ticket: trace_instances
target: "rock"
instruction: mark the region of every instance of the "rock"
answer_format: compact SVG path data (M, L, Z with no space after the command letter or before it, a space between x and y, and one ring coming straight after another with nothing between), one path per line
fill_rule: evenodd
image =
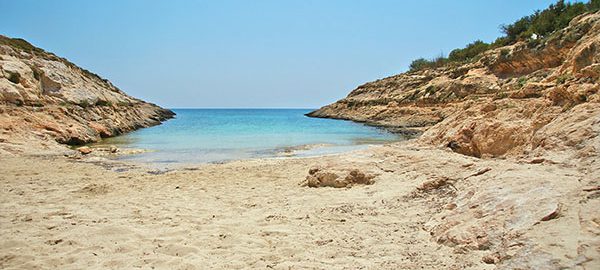
M446 210L453 210L458 206L454 203L449 203L451 204L447 204L445 207Z
M45 135L36 139L76 145L97 141L104 137L113 136L140 128L160 124L160 122L173 117L173 112L129 96L106 80L67 61L67 60L41 50L31 53L22 46L16 46L13 39L0 35L0 103L3 113L0 124L17 123L11 133L12 137L22 139L38 131ZM26 47L36 48L28 43Z
M103 125L96 122L91 122L90 124L89 122L89 127L95 131L99 136L103 138L112 136L113 134L107 127Z
M88 146L85 146L77 148L77 152L78 150L81 154L86 155L92 153L93 150L89 147Z
M326 169L319 167L314 167L309 170L309 174L304 181L300 183L301 186L316 187L331 187L338 188L349 187L356 184L369 185L374 183L373 179L375 175L366 174L357 169L346 170L334 169Z
M308 187L333 187L337 188L346 187L347 183L337 179L341 178L337 174L330 172L315 172L314 174L307 176L306 181Z
M310 169L309 170L309 175L313 175L322 169L323 168L318 167L314 167Z
M487 255L482 258L482 261L487 264L495 264L499 261L497 257L493 255Z
M540 164L544 162L546 160L543 158L534 158L536 159L532 159L529 163L534 164Z
M9 103L17 105L20 105L24 103L24 99L19 90L20 89L22 89L22 87L13 84L7 80L0 80L0 100Z
M495 103L491 102L486 104L481 108L481 110L484 114L485 113L493 111L497 109L497 107Z
M359 184L368 185L373 184L373 176L367 175L357 169L354 169L350 171L350 173L344 178L345 182L352 184Z
M478 176L486 173L492 170L491 168L487 167L485 168L484 168L464 178L465 179L469 179L467 178Z
M478 61L404 73L377 80L359 86L342 99L312 112L308 116L351 120L393 128L418 128L425 131L419 138L419 142L439 146L446 146L458 153L481 158L522 155L537 147L538 140L543 139L539 131L556 120L562 115L573 114L572 121L581 122L586 119L580 112L571 112L577 106L592 103L596 116L600 110L600 83L597 79L600 73L600 59L597 48L600 48L600 15L597 11L574 18L569 26L559 31L551 38L543 39L544 43L534 48L525 42L518 42L509 46L492 49L481 54ZM569 142L568 138L559 141L553 133L552 143L544 145L544 149L557 149ZM578 137L577 133L565 133L559 137ZM577 42L573 42L573 37L577 37Z
M455 196L458 189L454 186L455 180L447 177L437 177L435 178L424 182L413 191L410 193L410 197L415 198L420 198L430 196L434 196L438 198L450 198ZM452 210L456 208L456 204L446 204L445 209Z
M115 146L110 146L109 148L109 152L112 153L117 153L119 150L120 149Z
M556 203L556 205L553 210L543 217L542 216L541 221L548 221L556 218L559 217L561 210L562 206L560 203Z
M600 191L600 186L596 186L592 187L589 187L583 188L583 191L589 192L594 191Z

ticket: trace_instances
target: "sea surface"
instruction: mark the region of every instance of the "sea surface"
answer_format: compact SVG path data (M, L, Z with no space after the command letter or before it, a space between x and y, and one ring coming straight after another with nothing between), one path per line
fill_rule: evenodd
M120 136L103 140L100 144L113 145L123 148L143 149L150 150L140 154L128 155L119 158L123 159L162 164L177 163L200 163L221 162L240 159L286 156L306 156L336 153L363 148L371 145L404 139L381 128L372 127L349 121L313 118L304 116L312 109L173 109L177 117L157 126L142 129Z

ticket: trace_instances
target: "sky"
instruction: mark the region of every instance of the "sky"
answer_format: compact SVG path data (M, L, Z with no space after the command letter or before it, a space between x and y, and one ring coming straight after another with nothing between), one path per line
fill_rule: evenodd
M0 0L0 34L25 39L35 45L60 56L107 79L130 95L170 108L317 108L344 97L360 84L406 71L411 61L419 57L432 58L479 39L489 42L502 35L498 27L550 5L555 0L423 0L417 1L369 0L268 0L240 1L228 0L200 1L101 0L96 1L62 0Z

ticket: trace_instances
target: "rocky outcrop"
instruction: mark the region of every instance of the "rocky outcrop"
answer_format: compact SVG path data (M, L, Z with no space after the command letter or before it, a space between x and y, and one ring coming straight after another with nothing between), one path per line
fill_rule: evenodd
M300 183L301 186L314 187L330 187L339 188L350 187L357 184L366 185L374 184L373 178L375 178L374 174L365 173L357 169L343 169L332 167L328 168L318 167L314 167L309 170L309 174L304 181Z
M477 157L529 154L544 149L558 149L575 146L598 134L591 131L600 118L600 12L575 17L567 28L557 31L545 39L519 43L485 52L476 62L400 74L365 84L354 90L345 98L308 114L308 116L344 119L397 129L413 133L423 131L420 141L450 148L456 152ZM558 126L568 128L570 133L558 130ZM572 122L565 123L565 118Z
M36 139L74 145L83 144L97 141L104 137L110 137L140 128L155 125L174 116L174 112L129 96L106 80L88 71L78 67L65 59L56 56L32 45L23 40L0 36L0 138L6 149L19 143Z
M599 269L600 263L599 220L600 195L598 184L600 135L600 12L575 17L568 27L542 40L523 42L485 52L476 62L397 75L360 86L343 99L309 114L315 117L341 118L394 128L424 131L419 138L405 144L418 146L413 153L391 152L378 157L381 162L379 166L385 173L375 179L378 185L385 183L384 177L390 177L392 182L407 176L404 185L417 178L412 192L404 199L428 204L432 211L431 218L421 225L435 243L454 249L455 254L481 255L477 268L514 269ZM436 165L437 154L420 154L426 148L435 148L441 156L450 150L464 155L451 155L451 159ZM411 149L397 145L389 146L399 149Z

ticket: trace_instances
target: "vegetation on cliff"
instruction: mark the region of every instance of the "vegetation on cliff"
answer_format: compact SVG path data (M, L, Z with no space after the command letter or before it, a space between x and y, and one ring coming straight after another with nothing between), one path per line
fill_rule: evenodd
M463 48L456 49L451 51L448 57L441 55L433 59L418 58L409 65L410 71L415 71L430 68L435 68L454 63L461 63L475 60L482 53L491 49L514 44L519 41L527 41L532 45L537 45L544 39L556 31L565 28L571 20L577 16L587 12L592 12L600 10L600 0L591 0L587 3L576 2L572 3L560 0L541 11L536 11L534 14L523 17L512 24L503 25L500 27L505 36L498 37L493 43L487 43L480 40L477 40L467 45Z
M466 52L463 57L473 57L473 61L458 61L447 64L449 60L441 57L432 61L442 66L438 68L426 68L396 75L363 84L351 92L347 97L308 114L310 116L352 120L411 133L423 132L419 140L433 145L446 146L456 152L477 157L527 154L533 152L586 144L586 140L594 136L591 119L600 116L600 25L600 10L576 16L568 23L562 22L561 16L553 17L558 26L567 24L564 28L554 31L546 37L535 40L540 43L533 47L530 40L517 40L514 44L485 50L492 46L478 41L468 46L473 51L483 51L477 55ZM531 22L530 29L538 29L542 19L550 11L544 11L526 20ZM567 4L562 8L560 3L547 10L579 10L583 4ZM598 1L585 4L586 9L595 7ZM573 12L567 12L564 18L573 17ZM459 53L455 51L452 55L458 58ZM565 133L568 129L573 133Z

